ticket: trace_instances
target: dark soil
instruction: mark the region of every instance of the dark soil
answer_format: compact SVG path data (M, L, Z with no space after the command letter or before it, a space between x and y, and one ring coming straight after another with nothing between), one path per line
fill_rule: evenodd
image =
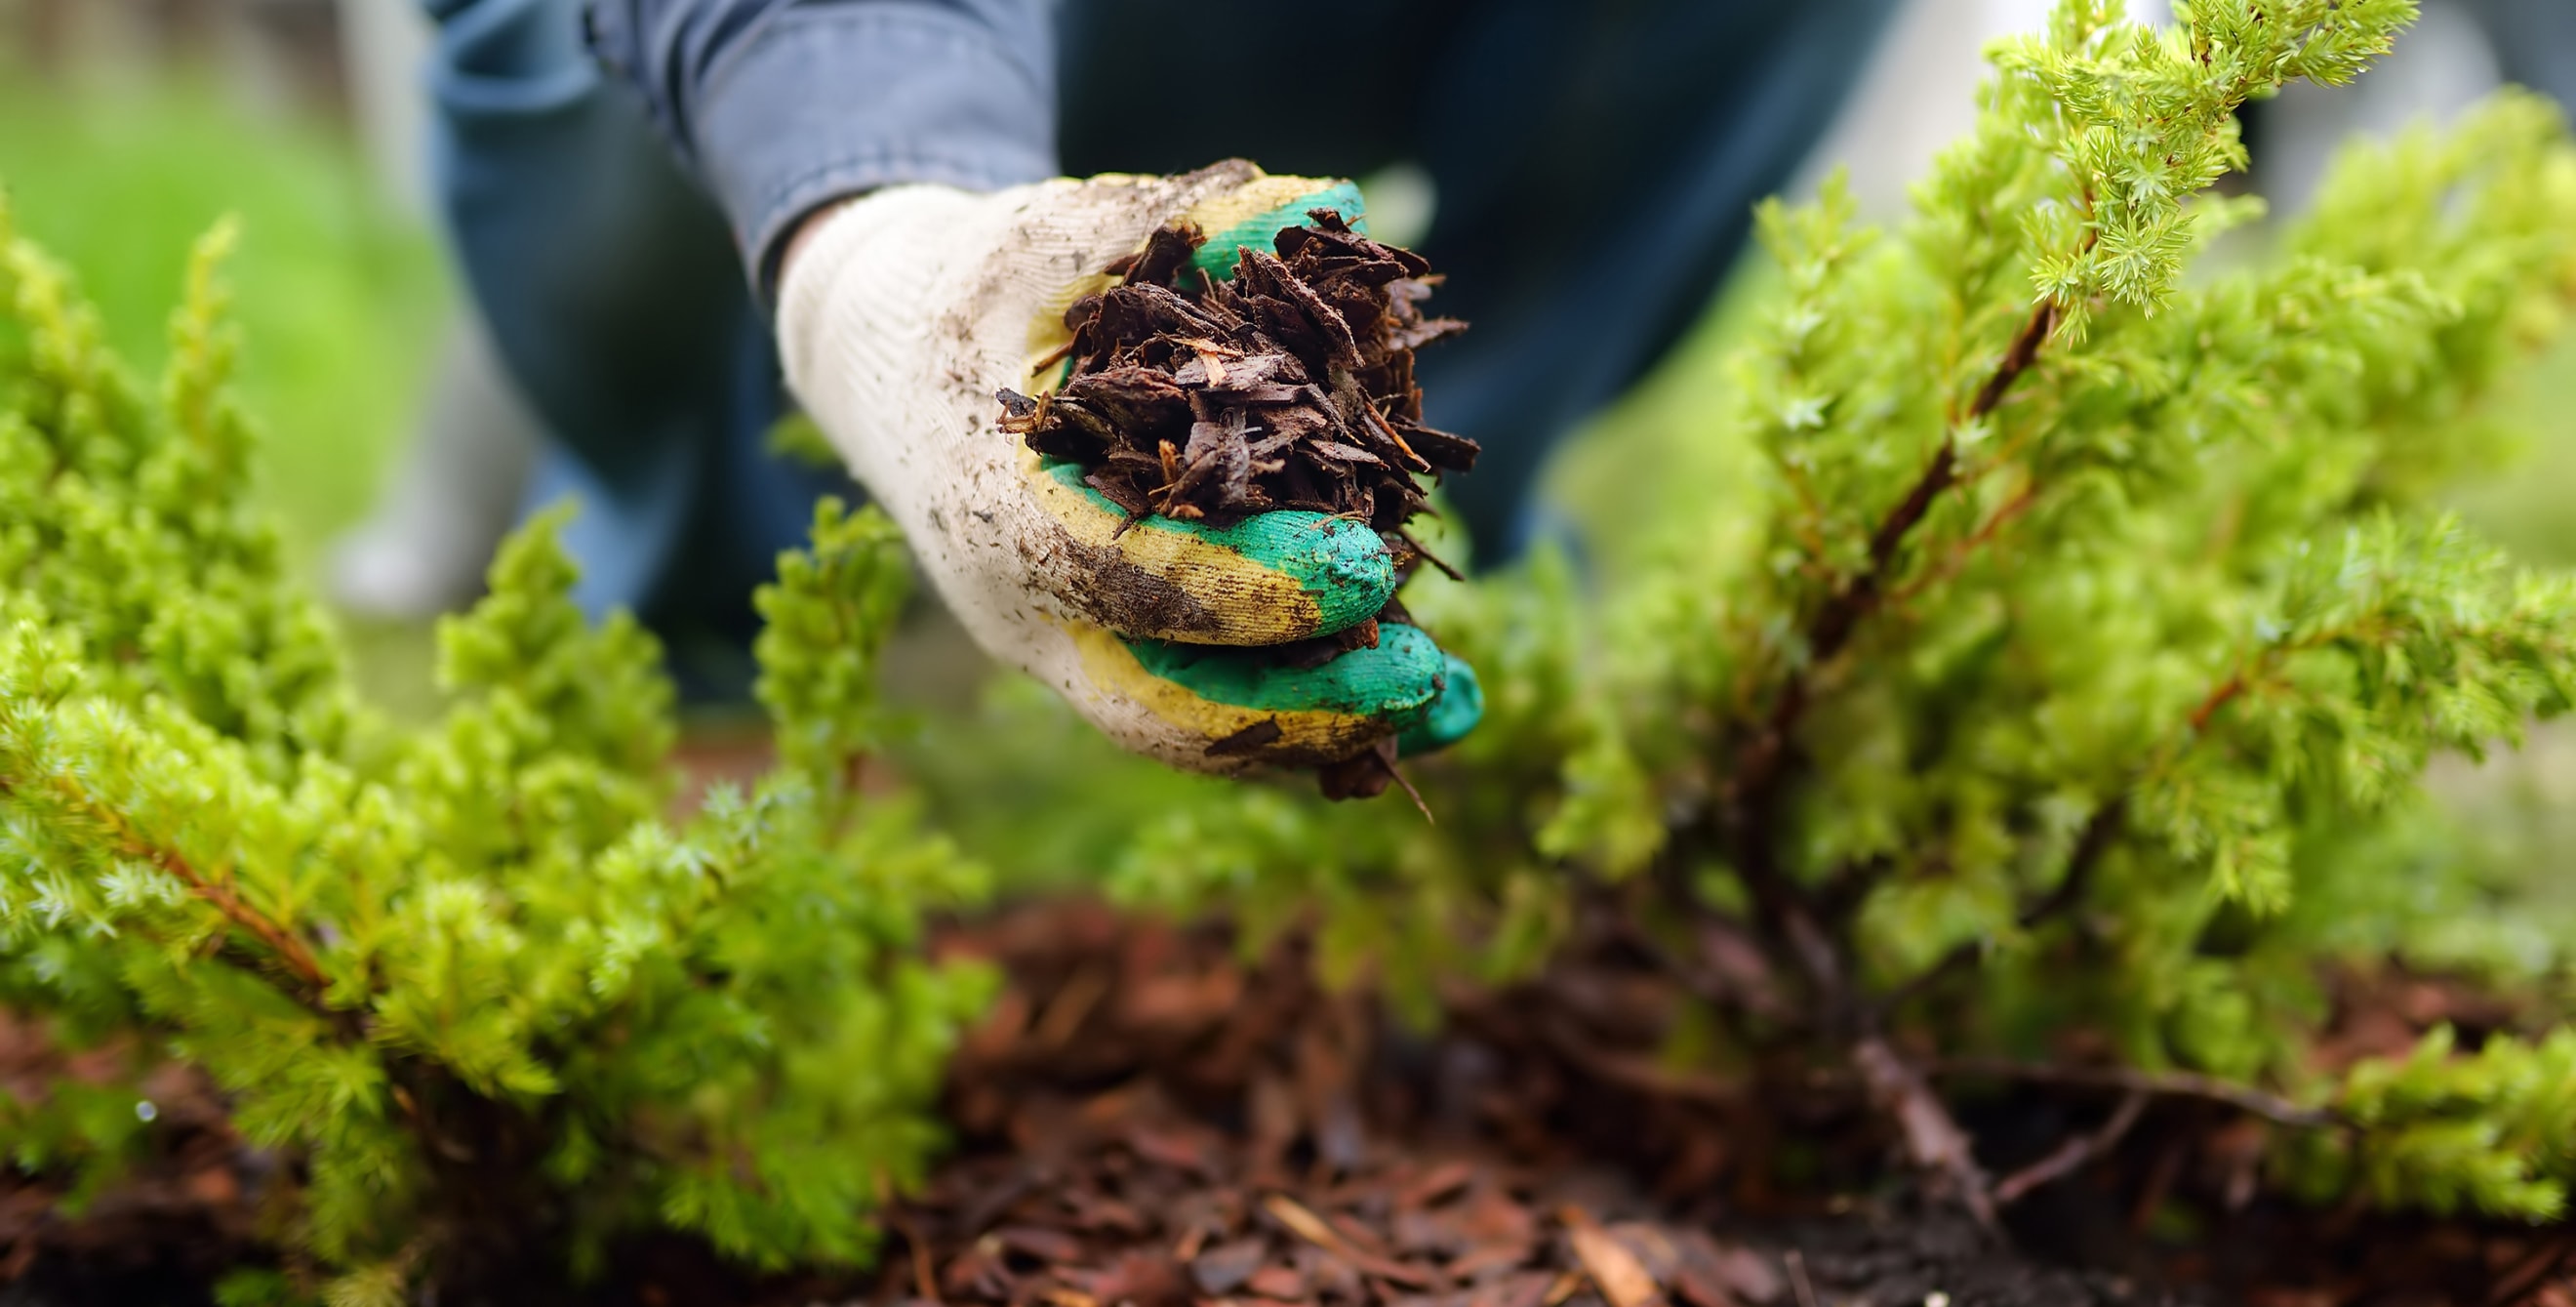
M2244 1134L2224 1118L2152 1112L2109 1162L2032 1194L2011 1212L2014 1248L1917 1199L1849 1087L1824 1080L1786 1096L1670 1068L1653 1055L1680 1009L1666 985L1609 939L1509 993L1450 993L1442 1034L1418 1034L1363 997L1322 993L1293 942L1247 964L1224 930L1139 923L1084 903L1028 906L949 933L944 948L994 958L1011 980L993 1015L960 1053L947 1106L960 1146L918 1196L892 1215L881 1266L860 1277L760 1280L727 1270L686 1240L644 1240L611 1259L612 1280L578 1292L531 1284L482 1301L784 1307L821 1303L1180 1307L1306 1303L1382 1307L1949 1307L2250 1302L2258 1307L2439 1303L2576 1307L2567 1231L2406 1222L2277 1206L2233 1187ZM46 1181L13 1180L0 1195L0 1304L201 1303L213 1269L254 1253L258 1205L275 1168L233 1142L203 1084L173 1071L157 1083L152 1158L141 1175L72 1219ZM2006 1097L1964 1115L1999 1167L2090 1124L2088 1103ZM24 1093L65 1065L31 1026L0 1026L0 1079ZM2448 1014L2420 989L2372 994L2395 1027Z

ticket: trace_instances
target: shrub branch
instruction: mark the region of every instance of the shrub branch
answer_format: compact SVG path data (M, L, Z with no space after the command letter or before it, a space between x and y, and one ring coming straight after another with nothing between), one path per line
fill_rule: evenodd
M1903 547L1943 494L1961 484L1955 425L1904 495L1871 532L1867 565L1833 592L1807 624L1804 659L1786 675L1761 725L1735 754L1722 820L1725 832L1698 830L1670 841L1660 881L1668 897L1692 914L1703 910L1688 882L1688 868L1702 850L1726 847L1771 938L1782 942L1795 969L1806 978L1818 1023L1842 1040L1875 1108L1898 1126L1912 1162L1947 1178L1963 1205L1982 1223L1992 1228L1996 1210L1989 1181L1974 1159L1971 1142L1918 1069L1896 1051L1883 1034L1884 1002L1866 1000L1854 989L1842 911L1829 923L1812 900L1779 865L1777 850L1798 726L1812 699L1812 673L1842 653L1864 622L1880 608ZM1971 423L1988 417L2037 361L2061 316L2053 300L2041 301L1976 394L1963 419ZM2098 851L2073 863L2061 891L2070 901L2082 893L2082 876Z
M1910 488L1871 533L1867 566L1836 589L1807 625L1804 658L1785 678L1761 727L1738 750L1730 777L1741 811L1751 817L1776 807L1794 734L1811 700L1813 671L1839 656L1863 622L1879 608L1901 548L1941 496L1959 484L1959 457L1954 423ZM2062 315L2054 300L2043 300L2032 312L1974 398L1962 421L1970 423L1989 417L2018 380L2032 368Z
M2328 1110L2303 1106L2289 1099L2210 1076L2184 1072L2154 1072L2118 1067L2091 1067L2022 1062L1987 1058L1948 1058L1931 1063L1927 1073L1934 1079L1976 1078L2147 1095L2160 1098L2195 1100L2220 1104L2279 1125L2311 1129L2338 1124L2343 1118Z
M122 815L108 808L68 778L56 777L51 787L62 802L105 830L119 855L142 860L185 886L193 897L212 907L228 921L260 942L275 962L291 974L295 983L287 988L288 996L322 1016L338 1016L323 1000L331 982L307 944L295 932L242 899L226 876L204 874L182 855L145 839ZM7 776L0 776L0 798L14 796L19 789Z

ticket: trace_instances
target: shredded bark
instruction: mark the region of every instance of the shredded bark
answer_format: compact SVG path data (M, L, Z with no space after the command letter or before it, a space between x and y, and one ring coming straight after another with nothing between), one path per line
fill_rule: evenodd
M1423 425L1414 350L1464 328L1460 321L1425 316L1421 306L1439 280L1421 255L1360 236L1333 209L1317 208L1308 225L1280 231L1272 251L1243 248L1230 281L1214 281L1190 262L1205 235L1185 224L1156 231L1144 251L1111 267L1123 284L1073 303L1063 319L1073 334L1065 383L1033 399L1004 389L1001 425L1042 455L1069 460L1086 470L1086 482L1138 520L1150 515L1224 525L1273 509L1306 509L1368 523L1408 563L1422 557L1401 528L1427 505L1421 477L1469 470L1479 450L1475 441Z
M1123 919L1096 903L1028 903L940 931L939 953L987 959L1005 978L998 1001L953 1058L944 1112L957 1146L883 1221L888 1236L873 1267L762 1277L676 1235L618 1242L598 1283L571 1285L551 1261L469 1299L499 1307L682 1304L730 1307L1809 1307L2198 1307L2208 1303L2567 1305L2576 1295L2566 1227L2374 1216L2271 1199L2253 1183L2265 1124L2226 1106L2155 1096L2132 1112L2122 1085L2014 1080L1968 1115L1980 1151L2035 1192L2010 1214L2018 1250L1941 1205L1911 1199L1862 1086L1792 1062L1717 1077L1671 1055L1693 1002L1613 919L1585 917L1556 962L1521 985L1444 990L1436 1028L1394 1020L1366 986L1330 992L1315 982L1313 940L1297 930L1256 951L1223 925ZM131 1171L85 1207L66 1207L64 1176L13 1171L0 1182L0 1304L201 1303L223 1267L263 1261L276 1201L299 1182L294 1158L250 1149L225 1123L220 1093L193 1073L165 1065L141 1089L158 1113ZM2471 987L2424 976L2336 976L2335 1057L2401 1054L2434 1022L2479 1032L2513 1022ZM99 1079L120 1053L66 1054L40 1025L0 1017L0 1092L35 1102L57 1078ZM1729 970L1750 993L1773 985L1749 954ZM2062 1165L2071 1138L2089 1156L2078 1169Z

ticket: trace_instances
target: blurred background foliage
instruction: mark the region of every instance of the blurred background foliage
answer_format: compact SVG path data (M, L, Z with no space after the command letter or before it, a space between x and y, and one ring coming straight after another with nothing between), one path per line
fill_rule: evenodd
M273 501L285 516L299 554L309 557L365 512L387 454L406 429L449 295L432 237L379 191L354 142L326 120L246 109L201 72L138 84L77 87L0 74L0 173L20 228L69 263L101 310L112 347L152 376L166 355L165 323L192 241L226 213L238 215L244 237L232 268L245 346L241 386L248 407L265 418Z

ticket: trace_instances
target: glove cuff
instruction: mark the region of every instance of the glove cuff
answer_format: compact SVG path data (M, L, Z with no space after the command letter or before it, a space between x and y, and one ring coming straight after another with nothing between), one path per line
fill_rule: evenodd
M1006 207L1000 195L979 195L939 185L909 185L879 190L825 214L783 270L775 332L788 385L863 481L872 481L880 440L867 438L901 419L887 407L904 407L919 384L936 307L946 300L938 288L965 261L991 249L982 214Z

